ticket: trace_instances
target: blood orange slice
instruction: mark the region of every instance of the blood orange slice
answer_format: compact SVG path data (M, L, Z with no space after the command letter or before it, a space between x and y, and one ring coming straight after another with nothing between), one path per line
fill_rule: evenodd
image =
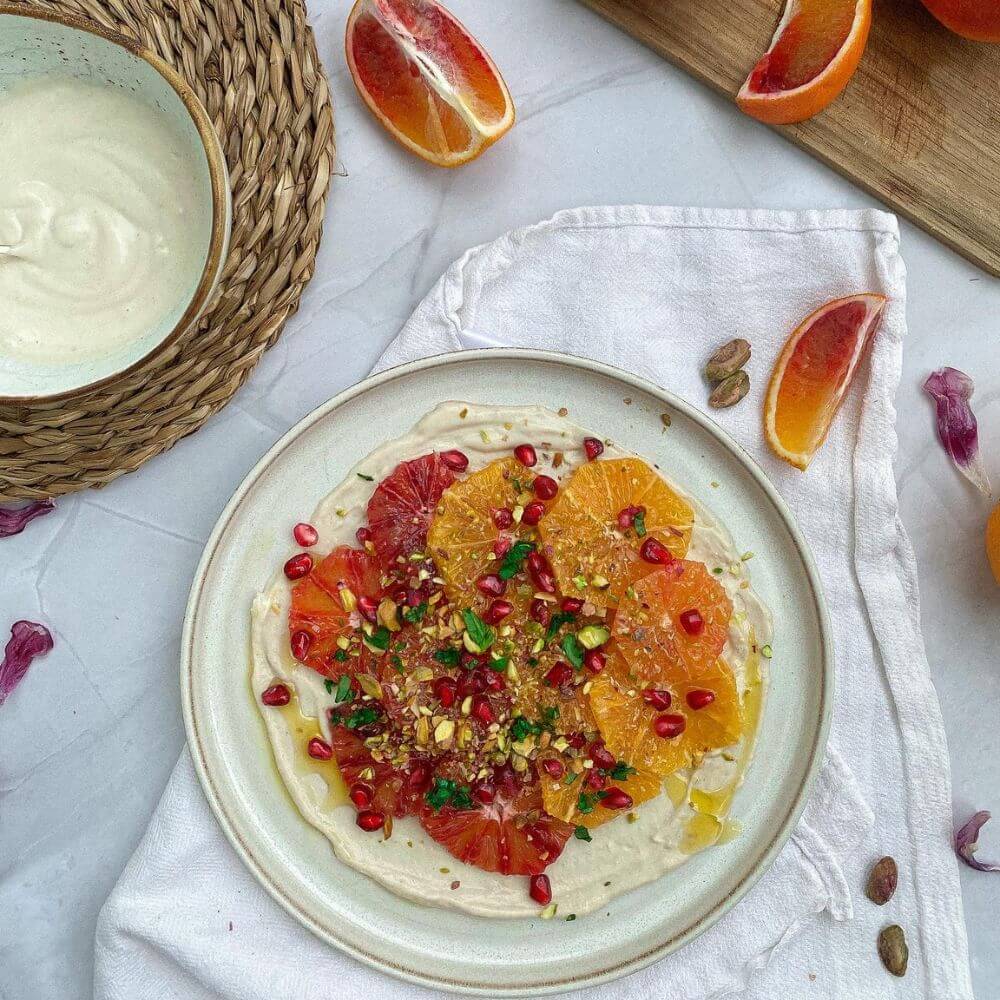
M793 331L775 364L769 385L764 410L765 436L776 455L804 471L826 437L834 417L854 376L867 345L879 325L887 300L880 294L866 293L829 301L811 314Z
M995 0L923 0L924 5L940 22L956 33L972 40L996 43L1000 43L1000 7Z
M737 95L737 104L747 114L769 124L787 124L802 121L822 111L840 95L855 72L865 49L871 24L871 0L787 0L783 16L768 50L753 69Z
M677 495L651 467L637 457L588 462L574 472L539 525L539 531L563 592L586 599L599 608L617 605L627 585L652 567L637 555L643 538L657 538L674 556L683 556L687 550L694 515L689 505ZM622 530L618 516L628 509L643 509L641 525Z
M459 810L447 804L436 813L428 808L420 819L427 833L458 859L486 871L510 875L532 875L540 873L559 856L573 830L572 826L545 813L539 783L521 784L509 768L504 767L494 783L496 792L492 803Z
M308 650L302 661L318 672L332 678L364 669L369 655L362 643L357 628L359 622L354 608L357 597L367 596L377 600L381 597L380 573L378 561L366 552L343 546L335 549L294 586L289 617L289 634L305 631L311 638Z
M427 539L427 530L436 507L445 489L454 482L454 475L436 452L399 464L392 473L379 484L369 501L367 511L369 526L376 552L386 565L424 549Z
M434 0L357 0L347 20L346 55L353 81L370 110L393 137L412 152L439 166L454 167L473 160L514 125L514 105L501 75L485 50L451 13Z
M360 736L344 726L334 726L331 735L331 744L337 764L348 789L357 784L363 784L372 791L372 801L370 807L386 816L402 817L412 811L420 796L408 788L406 772L385 762L376 762Z

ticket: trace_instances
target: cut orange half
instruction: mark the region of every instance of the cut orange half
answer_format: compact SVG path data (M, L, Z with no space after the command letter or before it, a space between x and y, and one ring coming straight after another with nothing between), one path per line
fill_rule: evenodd
M357 0L348 18L345 47L348 64L355 85L370 110L394 138L417 155L439 166L454 167L474 159L512 127L515 115L512 99L501 75L485 50L452 14L434 0Z
M887 299L880 294L866 293L829 301L811 314L793 331L775 364L765 401L764 428L768 443L779 457L804 471L825 438L867 346L880 322Z
M871 0L787 0L784 12L770 47L753 69L737 95L738 106L748 115L769 124L788 124L803 121L822 111L840 95L857 68L866 45L871 25Z

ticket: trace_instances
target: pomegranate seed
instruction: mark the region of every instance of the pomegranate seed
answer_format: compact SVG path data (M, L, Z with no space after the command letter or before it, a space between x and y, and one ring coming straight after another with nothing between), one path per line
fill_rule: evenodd
M356 534L356 538L359 544L363 546L370 542L373 536L371 531L368 527L362 526L357 529Z
M551 477L544 475L540 475L535 478L533 485L533 489L536 496L542 500L550 500L556 496L559 488L557 482Z
M311 634L303 630L298 630L291 635L290 642L290 646L292 654L297 661L304 662L310 648L312 644L313 638Z
M650 537L645 540L640 548L640 555L643 560L653 564L666 564L673 561L673 557L669 550L659 541L654 538Z
M333 755L332 747L324 740L318 737L314 737L307 743L307 751L309 756L314 759L324 761L330 760Z
M598 457L604 452L605 448L604 444L599 439L592 437L585 437L583 444L588 461L592 461Z
M373 797L372 789L368 786L364 784L359 783L353 785L349 792L349 797L358 810L363 810L368 809L371 805Z
M408 592L406 587L398 587L392 591L391 596L393 600L398 604L406 603Z
M436 680L433 686L433 691L442 708L446 709L450 707L454 704L456 699L458 686L455 680L449 677L441 677Z
M585 784L588 789L597 791L603 789L606 784L606 778L598 769L590 769L585 780Z
M483 614L483 619L488 625L497 625L513 611L513 606L509 601L498 599L493 601Z
M561 603L561 611L569 613L578 613L582 608L584 603L584 599L569 597L564 597Z
M522 444L515 447L513 451L515 457L524 467L533 467L537 462L537 454L535 448L529 444Z
M312 570L313 564L313 558L307 553L301 553L290 558L284 565L284 574L290 580L297 580L305 576Z
M542 767L547 774L555 780L561 779L565 773L565 766L561 761L555 758L548 758L542 761Z
M508 536L503 536L496 539L493 545L493 550L494 554L497 558L501 558L509 552L513 544L513 539Z
M657 736L667 739L676 737L682 734L686 727L686 721L684 716L676 714L658 715L653 722L653 730Z
M290 692L287 686L280 683L272 685L262 692L261 699L262 703L268 706L275 707L283 706L289 703L290 699Z
M496 574L487 574L476 580L476 585L480 592L488 596L494 596L498 597L505 593L508 583Z
M684 630L691 635L697 635L701 634L704 628L704 620L700 612L695 607L681 612L679 619Z
M555 593L556 589L555 580L548 560L540 553L536 551L532 551L527 558L529 573L538 589L547 593Z
M494 692L498 692L506 689L506 684L503 674L492 669L487 669L484 673L484 681L486 690Z
M529 893L531 898L540 905L547 906L551 901L552 897L552 893L550 881L547 875L543 874L532 875L529 882Z
M551 686L557 688L561 687L571 682L573 678L573 670L571 666L564 661L557 661L549 670L545 675L544 680Z
M488 699L485 695L476 695L473 700L471 711L471 715L487 726L495 721L495 715Z
M595 674L601 673L605 668L607 664L607 656L603 653L596 649L587 651L584 657L584 666L591 672Z
M316 544L318 540L318 533L315 527L310 524L304 522L300 522L293 527L293 537L297 544L304 547L310 547Z
M686 701L690 708L694 710L699 710L705 708L715 700L715 693L709 690L699 689L687 692Z
M418 607L425 599L428 595L421 589L410 589L406 591L405 600L406 605L410 607Z
M513 512L508 508L497 508L492 511L492 519L494 524L498 529L503 530L511 527L513 523Z
M472 797L481 804L488 805L494 801L496 793L495 787L489 781L478 781L472 787Z
M522 517L522 523L530 526L534 526L538 524L545 512L545 507L543 503L539 501L533 501L524 506Z
M579 732L574 732L566 735L567 744L575 749L582 749L586 742L583 734Z
M607 790L604 796L601 800L601 805L609 809L630 809L633 805L633 798L621 789L613 786Z
M506 798L513 798L519 790L520 783L516 773L510 763L505 763L494 770L494 779L497 785L498 791Z
M589 749L588 755L597 767L605 769L610 769L614 768L616 764L616 760L614 756L606 747L602 741L598 740L593 743Z
M645 515L645 508L641 506L627 506L620 511L617 516L617 523L620 530L624 532L633 527L635 518L641 514Z
M469 459L462 451L455 449L440 452L440 459L447 467L455 471L460 472L464 471L468 468Z
M359 611L365 619L372 623L377 622L377 616L378 602L372 598L367 596L361 596L357 598L357 606Z
M374 832L383 827L385 822L385 817L381 812L370 810L366 810L358 813L356 821L358 826L367 832Z
M544 626L548 626L550 619L550 611L547 602L539 598L534 598L529 607L529 617L533 620Z
M672 701L672 697L669 691L663 689L647 688L642 691L642 697L644 701L657 711L665 711L670 708Z
M424 792L430 787L431 779L431 772L429 767L425 764L421 763L417 763L410 770L406 780L408 788L413 792L418 794Z

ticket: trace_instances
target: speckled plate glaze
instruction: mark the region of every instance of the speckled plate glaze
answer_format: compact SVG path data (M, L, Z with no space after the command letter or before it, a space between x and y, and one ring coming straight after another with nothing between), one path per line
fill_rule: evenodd
M759 468L722 430L686 402L642 379L600 364L553 353L511 350L478 350L425 359L369 378L320 407L277 443L247 477L225 509L206 546L191 592L182 645L181 684L188 743L205 793L228 839L270 895L315 935L388 974L438 989L500 997L553 993L605 982L637 970L683 946L725 914L762 875L791 834L823 756L832 702L832 662L828 624L816 568L789 512ZM409 903L337 861L324 837L299 817L275 769L262 722L249 694L247 651L250 600L291 549L290 527L311 511L357 461L380 443L406 432L432 405L451 398L494 404L568 406L572 420L657 463L725 523L740 550L752 549L752 583L775 616L771 683L755 757L731 812L744 829L734 840L700 853L672 873L578 920L489 920ZM659 416L667 410L673 421L666 432Z

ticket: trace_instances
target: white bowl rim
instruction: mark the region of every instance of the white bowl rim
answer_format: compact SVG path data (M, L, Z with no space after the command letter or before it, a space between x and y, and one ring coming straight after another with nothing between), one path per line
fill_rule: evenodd
M597 986L636 972L682 947L715 924L760 880L787 842L807 802L823 761L831 723L834 688L832 633L821 581L813 556L791 512L757 462L713 420L680 397L642 377L607 364L554 351L508 348L482 348L434 355L396 366L372 375L337 394L300 420L268 450L243 480L220 515L208 539L194 577L185 614L181 646L180 676L182 709L188 747L206 799L229 842L258 882L287 913L325 942L380 971L413 984L465 995L538 996ZM805 570L815 604L821 651L820 663L819 718L805 774L787 814L738 886L684 930L642 954L597 972L555 980L500 987L438 976L423 970L397 964L345 942L315 920L267 874L227 812L212 777L195 716L192 666L196 616L211 562L239 505L280 454L310 427L341 406L371 389L433 367L460 364L484 358L554 363L610 378L632 389L650 394L697 424L735 457L771 502L784 525Z

